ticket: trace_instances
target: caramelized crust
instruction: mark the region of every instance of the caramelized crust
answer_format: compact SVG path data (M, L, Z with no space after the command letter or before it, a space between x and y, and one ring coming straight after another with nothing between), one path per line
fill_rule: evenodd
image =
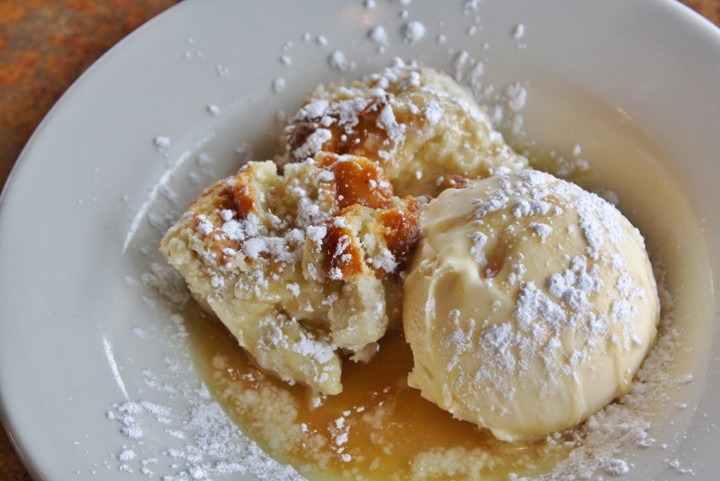
M391 209L380 213L380 223L384 228L383 233L384 239L388 249L399 262L394 274L404 271L411 256L421 236L421 232L419 220L420 206L418 202L413 199L408 201L407 209Z
M325 258L325 274L332 279L337 279L350 278L361 274L366 268L365 261L358 240L354 238L352 231L347 226L340 226L335 222L329 222L327 226L327 233L323 241L323 250Z
M254 198L257 196L252 186L248 184L243 184L237 183L232 189L232 195L235 209L241 218L247 218L248 214L256 209Z
M390 144L390 131L382 126L380 117L383 112L389 112L385 108L390 108L391 97L387 95L370 100L364 107L356 113L356 118L347 123L348 111L343 109L329 112L320 118L300 119L287 130L287 146L291 152L297 153L296 157L301 160L310 137L321 125L331 133L330 139L323 143L320 151L368 157L374 159L378 159L378 153ZM337 100L341 102L352 102L353 98L347 95L340 94ZM413 118L408 118L408 123L414 122Z
M350 157L340 158L336 155L320 152L318 156L318 166L325 168L334 173L337 199L340 208L345 208L357 204L374 208L385 208L391 204L394 193L392 185L378 164L362 157Z

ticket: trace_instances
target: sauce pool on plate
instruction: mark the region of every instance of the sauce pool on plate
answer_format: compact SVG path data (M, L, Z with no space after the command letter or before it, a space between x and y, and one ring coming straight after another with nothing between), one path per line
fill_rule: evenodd
M201 315L187 323L196 355L209 388L228 414L247 434L276 459L292 464L302 474L312 479L346 478L361 480L454 479L448 472L470 470L473 478L482 475L484 479L506 479L509 473L531 476L544 472L566 456L572 443L570 435L557 439L523 443L508 443L496 440L488 431L482 430L470 423L454 420L451 415L421 397L418 391L407 386L406 377L412 367L412 353L400 332L391 332L381 341L379 352L367 363L345 362L343 373L344 390L340 395L318 398L307 388L299 385L291 386L259 370L250 360L224 326L210 316Z

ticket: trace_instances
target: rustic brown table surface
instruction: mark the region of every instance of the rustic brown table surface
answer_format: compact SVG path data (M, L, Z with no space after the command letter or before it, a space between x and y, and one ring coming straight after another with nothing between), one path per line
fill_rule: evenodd
M77 0L0 0L0 190L4 184L16 159L32 133L52 105L83 71L113 45L147 20L175 4L180 0L107 0L97 1ZM5 433L0 428L0 478L4 481L30 481L31 479ZM720 0L682 0L688 5L720 27Z

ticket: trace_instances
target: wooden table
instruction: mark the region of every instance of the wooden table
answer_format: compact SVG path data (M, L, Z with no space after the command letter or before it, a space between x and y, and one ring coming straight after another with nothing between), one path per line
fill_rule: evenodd
M4 184L12 167L25 143L52 105L83 71L113 45L147 20L175 4L180 0L105 0L99 1L73 0L0 0L0 189ZM0 478L4 481L30 481L31 479L4 432L0 429ZM720 26L720 0L684 0L685 3Z

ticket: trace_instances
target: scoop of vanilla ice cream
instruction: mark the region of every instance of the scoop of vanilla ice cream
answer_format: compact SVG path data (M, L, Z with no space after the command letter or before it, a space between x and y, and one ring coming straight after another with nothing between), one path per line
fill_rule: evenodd
M459 418L490 429L497 438L509 441L530 440L574 426L629 390L635 373L654 340L659 314L657 289L642 236L613 205L573 184L538 171L522 170L476 181L463 189L448 189L428 204L423 221L424 234L404 285L404 329L415 359L408 384L421 390L421 395Z

